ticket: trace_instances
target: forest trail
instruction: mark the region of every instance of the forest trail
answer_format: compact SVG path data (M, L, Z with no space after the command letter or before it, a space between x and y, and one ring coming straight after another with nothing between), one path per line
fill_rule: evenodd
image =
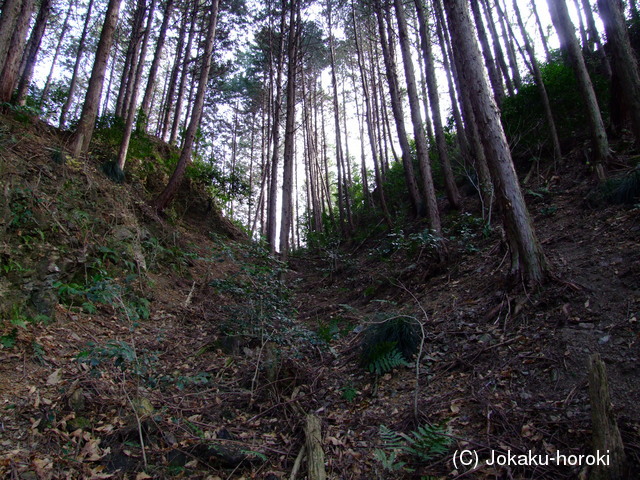
M5 151L1 181L5 198L1 244L3 313L0 383L3 417L0 432L0 474L17 478L288 478L303 443L304 416L313 411L321 420L328 478L455 478L451 452L470 446L486 457L490 451L588 453L591 439L586 365L589 354L599 352L605 360L622 435L632 462L639 466L640 393L638 389L640 255L637 250L639 209L588 204L589 182L568 169L526 191L541 242L553 266L555 278L540 290L530 291L508 278L508 263L498 229L486 233L472 215L449 214L449 263L439 265L418 238L422 228L362 239L348 245L292 256L288 266L273 260L258 246L242 239L236 229L200 201L192 184L179 197L175 218L162 221L147 214L140 192L162 182L152 176L123 185L112 184L94 165L56 159L64 140L40 124L29 128L5 119L1 138ZM425 328L418 372L413 363L376 375L363 366L359 355L367 327L393 317L406 317ZM450 443L428 460L405 450L394 463L384 437L417 430L435 424ZM579 475L574 467L512 468L512 478L569 479ZM484 466L470 478L494 478L507 470Z

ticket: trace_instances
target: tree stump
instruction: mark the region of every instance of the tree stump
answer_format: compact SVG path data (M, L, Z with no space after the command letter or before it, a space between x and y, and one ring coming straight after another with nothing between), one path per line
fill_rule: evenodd
M326 475L324 459L324 453L322 447L321 424L320 420L316 415L308 414L306 418L306 426L305 430L306 436L306 446L308 470L308 480L326 480Z
M622 440L612 408L604 362L600 359L600 355L596 353L589 358L589 390L591 409L593 445L593 455L608 454L609 465L595 465L590 473L589 480L624 480L628 478L627 464Z

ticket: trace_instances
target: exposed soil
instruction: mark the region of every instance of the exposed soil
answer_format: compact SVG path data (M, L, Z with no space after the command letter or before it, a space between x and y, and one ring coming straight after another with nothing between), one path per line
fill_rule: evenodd
M100 173L96 159L83 164L52 162L50 148L64 149L64 141L53 132L3 119L0 177L5 199L0 225L2 320L0 333L6 340L0 350L0 475L7 478L265 478L288 478L303 444L305 414L316 413L321 419L327 476L338 479L409 478L547 479L586 478L585 468L549 465L500 467L484 465L469 474L453 465L453 451L474 448L482 459L496 452L590 454L591 428L586 359L598 351L606 363L614 406L633 474L640 472L640 293L639 208L591 205L585 201L593 184L569 166L528 186L527 199L554 276L541 289L531 289L509 277L509 261L498 229L485 236L480 227L452 214L446 222L463 222L450 232L448 263L440 265L426 249L394 248L387 236L368 238L340 248L293 256L285 273L203 202L192 202L192 190L185 190L172 220L155 219L144 207L152 181L115 185ZM360 345L367 325L398 314L412 317L424 327L419 363L377 377L359 364ZM388 473L373 453L384 448L379 426L406 433L426 424L443 425L452 442L447 453L427 462L405 455L406 467ZM97 274L96 259L120 293L85 306L62 299L60 287L49 286L42 302L51 308L48 321L31 321L39 283L51 278L66 285ZM92 214L89 230L71 212L78 209ZM34 214L18 226L11 221L27 211ZM124 304L145 305L136 318ZM29 209L16 209L19 198Z

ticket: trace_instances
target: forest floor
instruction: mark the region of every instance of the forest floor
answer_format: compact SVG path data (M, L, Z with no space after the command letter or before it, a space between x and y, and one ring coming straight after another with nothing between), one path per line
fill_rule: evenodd
M486 461L492 452L591 454L591 425L586 360L597 351L605 361L616 415L633 472L640 472L640 249L640 208L596 205L586 201L593 188L591 179L566 166L527 185L526 195L539 237L553 269L553 280L534 291L509 277L509 262L498 228L488 233L472 215L450 213L445 219L450 256L445 264L437 262L426 246L415 242L424 225L360 240L349 245L292 256L287 266L270 258L260 247L247 241L190 189L184 190L169 218L157 219L144 204L164 178L140 173L121 186L104 177L95 158L80 163L65 156L65 137L41 124L4 117L0 123L0 186L4 195L0 211L0 477L21 479L116 478L289 479L305 441L304 427L307 414L319 416L328 479L410 478L547 479L586 478L587 469L576 466L480 466L470 472L453 464L453 453L470 448ZM360 347L369 326L402 316L421 326L418 362L376 376L361 365ZM304 460L296 478L306 478Z

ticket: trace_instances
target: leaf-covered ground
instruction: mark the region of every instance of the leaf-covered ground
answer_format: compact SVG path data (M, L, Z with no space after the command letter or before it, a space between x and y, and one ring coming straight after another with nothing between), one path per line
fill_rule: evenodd
M0 185L3 197L0 213L0 314L0 475L9 478L39 479L86 478L289 478L303 446L305 415L315 413L322 421L322 443L328 477L337 479L440 478L577 478L588 473L580 468L550 466L498 468L482 465L470 474L452 464L454 451L473 448L483 459L495 452L586 454L592 450L586 359L598 351L607 365L614 406L633 472L640 471L639 309L640 297L639 208L589 204L590 182L567 166L527 185L527 198L538 232L554 270L554 280L535 292L508 278L508 261L499 230L487 231L473 214L450 214L446 219L450 261L442 266L433 258L423 225L362 239L349 245L293 256L287 266L269 258L261 248L246 241L199 196L197 185L185 189L169 218L157 219L144 205L164 177L141 173L149 159L137 159L137 173L126 185L116 185L101 174L98 154L83 163L65 157L65 138L43 126L3 117L0 128ZM373 325L401 318L415 327L417 354L376 375L361 358L361 345ZM305 478L304 459L297 478Z

